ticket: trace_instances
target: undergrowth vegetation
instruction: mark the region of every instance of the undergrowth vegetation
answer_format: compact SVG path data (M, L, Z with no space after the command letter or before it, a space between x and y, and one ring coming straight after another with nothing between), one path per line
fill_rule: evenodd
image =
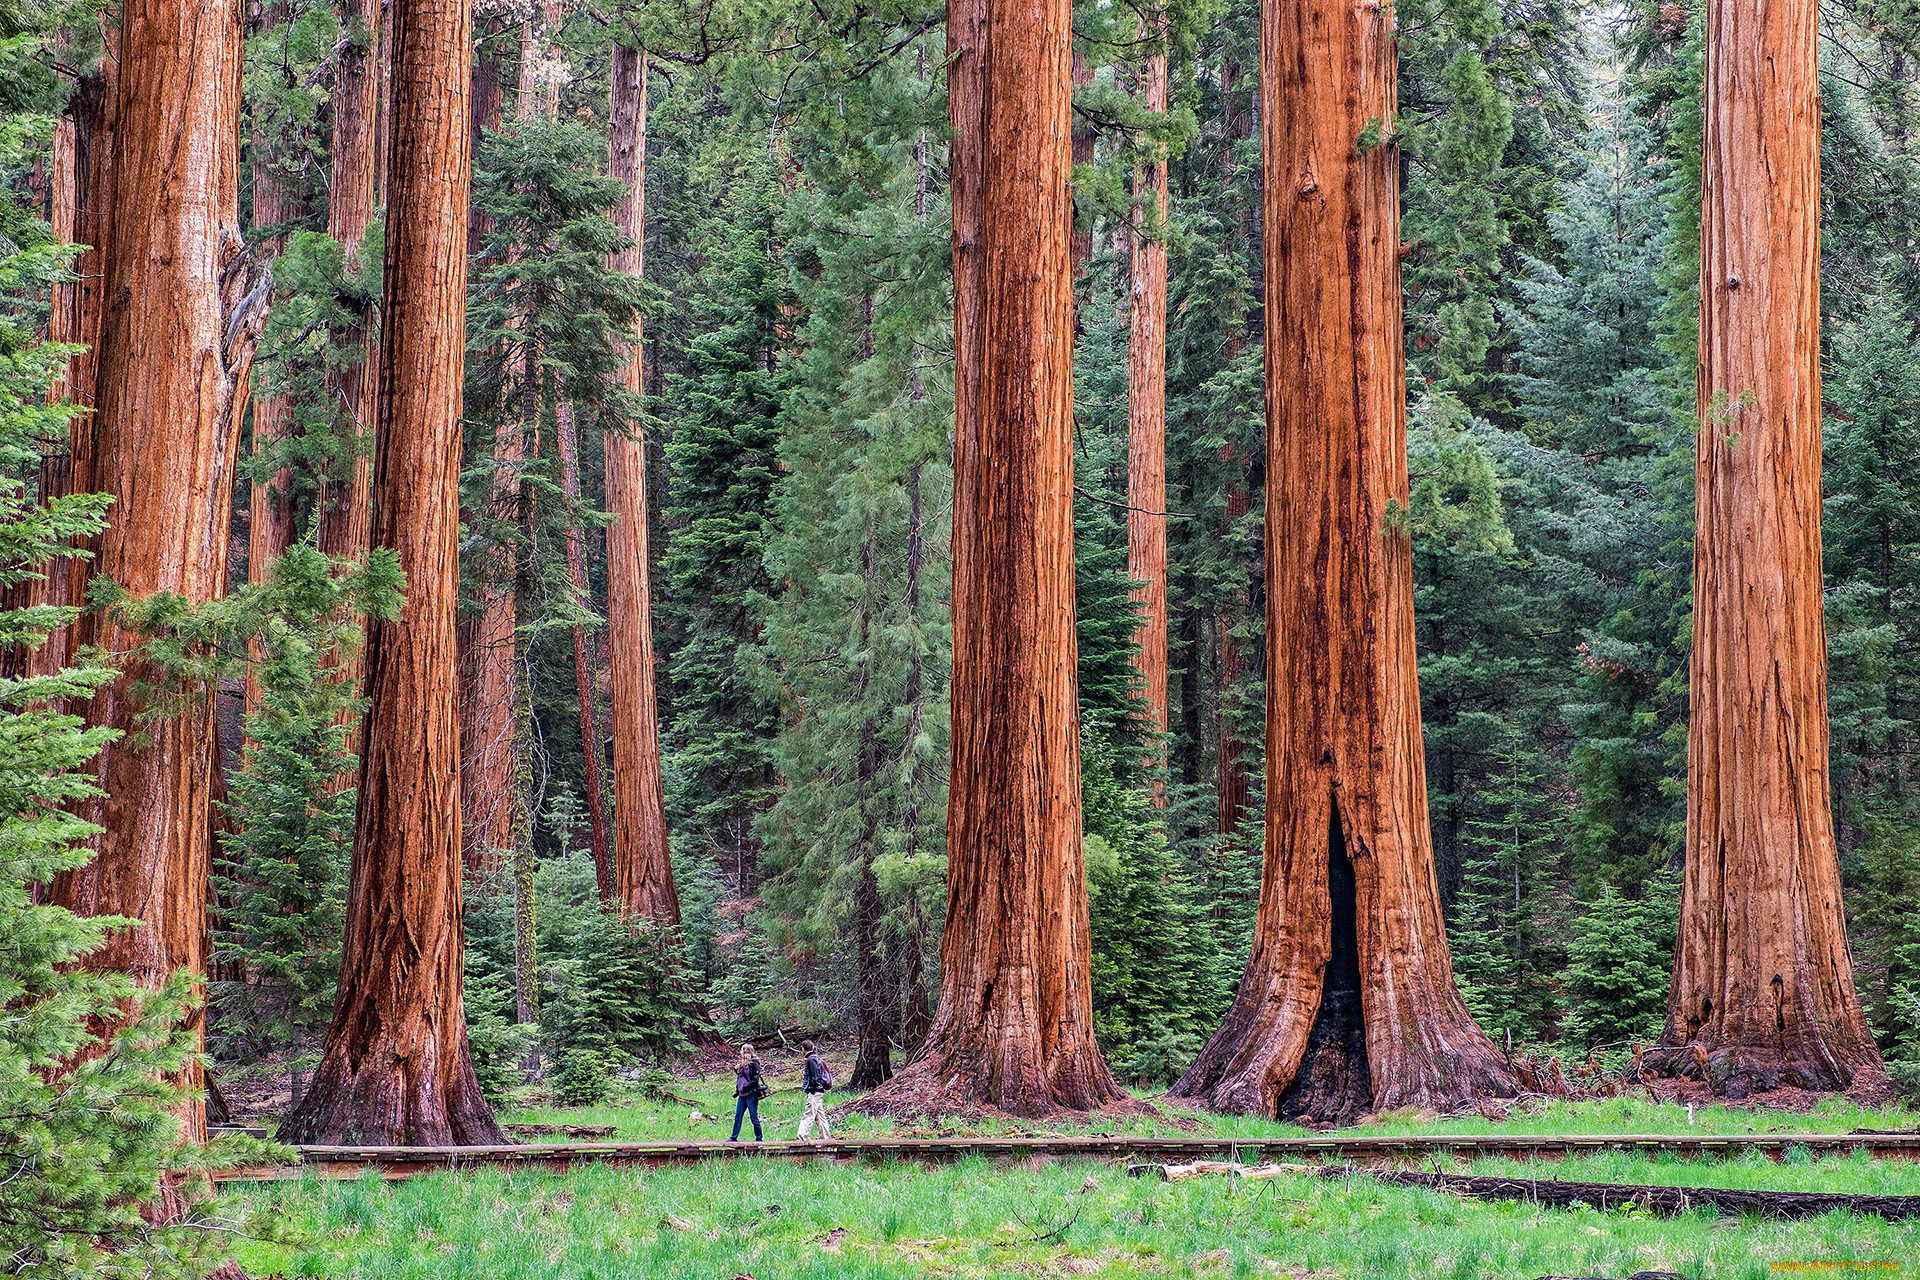
M754 1277L764 1280L1037 1275L1293 1277L1317 1280L1435 1280L1630 1275L1646 1269L1719 1280L1761 1280L1777 1263L1910 1260L1920 1239L1920 1225L1835 1215L1787 1224L1692 1214L1669 1221L1640 1214L1465 1202L1437 1193L1297 1175L1244 1186L1224 1177L1169 1184L1129 1177L1116 1165L1078 1161L1032 1168L972 1158L949 1166L744 1160L665 1169L584 1168L565 1176L487 1170L407 1181L294 1182L244 1192L235 1197L282 1226L280 1240L251 1244L240 1255L249 1272L341 1280L484 1276L492 1280L610 1277ZM1635 1155L1566 1162L1563 1176L1649 1181L1790 1179L1798 1187L1920 1191L1920 1170L1847 1159L1788 1167L1653 1160Z

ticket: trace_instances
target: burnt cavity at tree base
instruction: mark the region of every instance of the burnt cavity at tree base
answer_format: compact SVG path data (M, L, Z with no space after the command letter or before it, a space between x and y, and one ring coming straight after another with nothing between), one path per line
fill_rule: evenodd
M1358 949L1356 876L1345 846L1337 804L1330 806L1327 879L1331 938L1330 956L1324 972L1320 1004L1297 1071L1277 1102L1277 1117L1284 1120L1346 1124L1373 1111L1373 1092L1366 1043Z

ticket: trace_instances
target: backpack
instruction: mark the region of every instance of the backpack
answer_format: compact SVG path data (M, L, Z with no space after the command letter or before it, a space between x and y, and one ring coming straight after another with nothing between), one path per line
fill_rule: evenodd
M807 1092L824 1092L831 1089L833 1082L832 1076L824 1061L816 1056L811 1056L807 1061L805 1074L806 1078L804 1087Z

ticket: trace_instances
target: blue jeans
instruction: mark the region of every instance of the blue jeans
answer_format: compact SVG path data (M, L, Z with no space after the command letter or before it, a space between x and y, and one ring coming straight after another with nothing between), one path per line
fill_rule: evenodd
M753 1125L755 1141L760 1141L763 1137L761 1125L757 1109L759 1097L751 1094L738 1096L732 1138L736 1141L740 1135L743 1116L751 1116Z

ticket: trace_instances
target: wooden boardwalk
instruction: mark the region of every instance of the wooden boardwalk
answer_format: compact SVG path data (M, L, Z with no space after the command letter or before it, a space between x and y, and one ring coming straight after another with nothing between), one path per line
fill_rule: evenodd
M566 1172L577 1164L652 1166L735 1159L791 1159L951 1161L975 1156L996 1159L1094 1158L1184 1163L1202 1159L1292 1162L1334 1160L1385 1163L1430 1160L1436 1157L1552 1158L1605 1151L1668 1152L1691 1157L1729 1157L1757 1151L1779 1160L1793 1147L1821 1156L1864 1152L1883 1159L1920 1159L1920 1133L1862 1133L1847 1134L1685 1135L1506 1135L1392 1136L1344 1135L1253 1139L1103 1135L1044 1137L862 1138L812 1142L731 1143L719 1140L551 1143L458 1147L301 1147L301 1165L238 1168L213 1175L222 1182L361 1177L371 1169L389 1180L473 1168Z

